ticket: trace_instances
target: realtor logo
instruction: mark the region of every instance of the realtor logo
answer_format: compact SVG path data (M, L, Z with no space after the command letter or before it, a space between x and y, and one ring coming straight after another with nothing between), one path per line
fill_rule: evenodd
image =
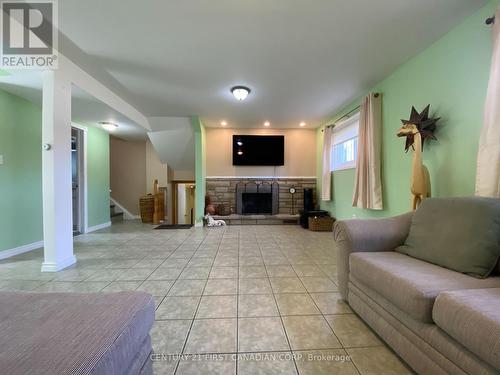
M39 1L31 1L27 2L11 0L2 2L1 7L2 13L1 17L2 25L1 29L2 43L1 67L9 69L57 69L57 2L51 0Z

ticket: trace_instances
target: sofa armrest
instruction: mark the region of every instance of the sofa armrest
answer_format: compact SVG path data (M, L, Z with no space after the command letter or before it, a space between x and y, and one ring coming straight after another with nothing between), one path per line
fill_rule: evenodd
M376 252L391 251L403 244L408 235L411 223L413 211L399 216L389 218L377 219L357 219L341 221L337 221L334 226L334 237L337 247L337 269L339 289L341 295L344 300L347 300L347 289L349 278L349 257L352 252Z

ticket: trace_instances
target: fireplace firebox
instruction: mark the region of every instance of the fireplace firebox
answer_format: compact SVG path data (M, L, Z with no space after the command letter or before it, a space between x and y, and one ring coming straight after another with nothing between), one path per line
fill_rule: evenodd
M241 182L236 185L236 213L242 215L250 215L254 214L265 215L274 215L278 214L279 206L279 184L276 182L269 183L265 182L257 183L251 182L245 183Z
M242 214L272 214L272 193L242 193Z

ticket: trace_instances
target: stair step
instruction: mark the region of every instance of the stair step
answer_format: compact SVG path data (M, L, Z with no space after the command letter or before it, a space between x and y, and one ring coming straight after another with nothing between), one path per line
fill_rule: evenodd
M110 216L112 217L116 217L123 216L123 212L113 212L115 213L111 213Z
M110 208L112 209L116 207L115 204L110 204Z

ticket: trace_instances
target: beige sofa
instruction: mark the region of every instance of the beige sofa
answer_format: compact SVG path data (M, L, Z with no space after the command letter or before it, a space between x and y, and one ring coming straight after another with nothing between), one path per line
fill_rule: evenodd
M334 234L337 245L338 269L338 282L341 295L364 321L417 372L423 374L500 374L500 276L479 279L434 265L394 251L394 249L404 243L410 228L412 213L396 217L384 219L338 221L334 227Z

